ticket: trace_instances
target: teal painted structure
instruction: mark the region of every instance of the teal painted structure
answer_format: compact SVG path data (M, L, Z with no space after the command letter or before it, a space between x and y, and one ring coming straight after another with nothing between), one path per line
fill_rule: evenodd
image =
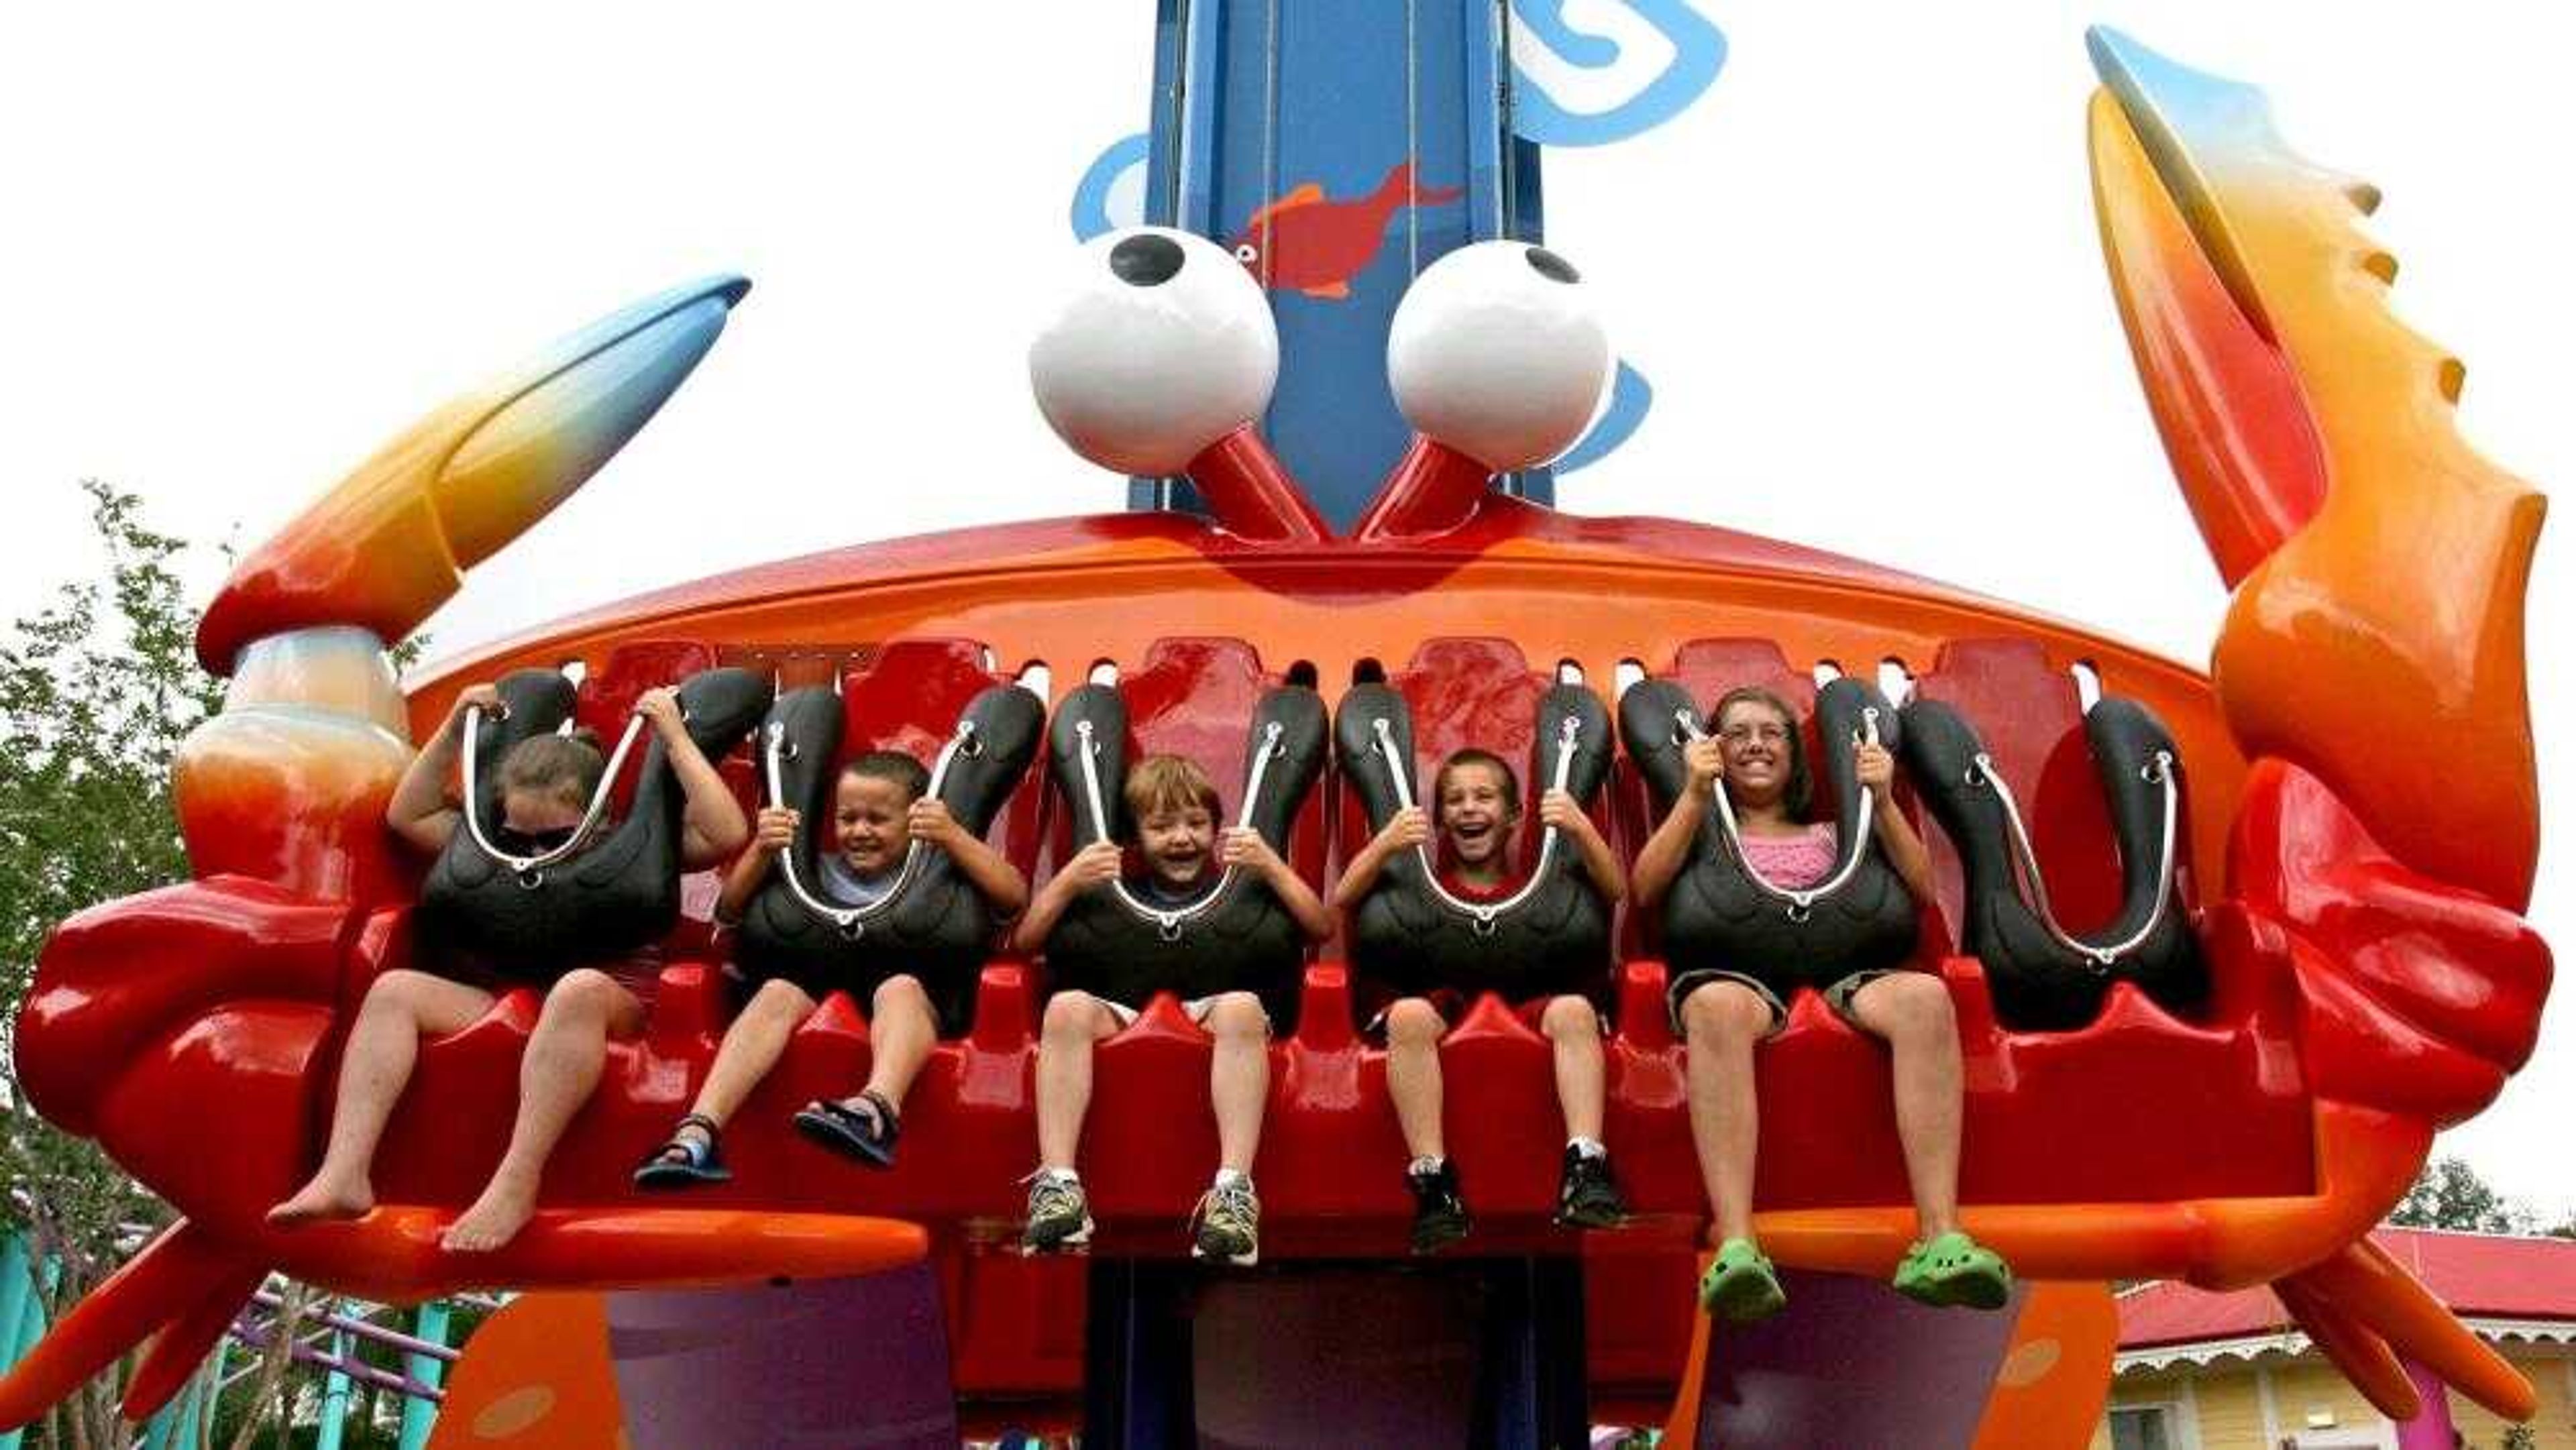
M397 1450L425 1450L437 1420L438 1404L428 1400L406 1396ZM417 1312L413 1332L416 1338L435 1344L446 1345L451 1311L443 1300L423 1304ZM433 1387L443 1387L444 1361L430 1355L414 1352L405 1355L405 1372L413 1381Z

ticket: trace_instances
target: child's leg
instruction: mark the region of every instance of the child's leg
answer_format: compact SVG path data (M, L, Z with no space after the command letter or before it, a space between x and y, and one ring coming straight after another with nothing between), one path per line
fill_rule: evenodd
M1714 1221L1713 1237L1720 1241L1752 1236L1751 1193L1756 1157L1758 1119L1753 1056L1755 1045L1773 1029L1771 1006L1744 984L1716 979L1698 987L1684 1000L1680 1014L1686 1037L1686 1085L1693 1141Z
M1072 1171L1092 1087L1093 1048L1098 1041L1120 1031L1120 1020L1101 1000L1081 991L1067 990L1052 996L1045 1009L1035 1082L1041 1169Z
M896 974L880 984L873 995L869 1025L872 1056L870 1073L862 1093L873 1092L899 1108L936 1042L937 1018L924 987L910 974ZM854 1110L873 1113L876 1109L861 1095L843 1101Z
M281 1227L314 1220L354 1218L374 1207L369 1165L384 1128L414 1067L421 1038L461 1031L488 1011L494 999L488 992L421 972L398 969L384 973L370 985L342 1052L335 1105L326 1152L313 1177L295 1194L269 1211L268 1222Z
M688 1112L723 1126L782 1057L793 1033L815 1010L815 1000L796 984L776 977L762 982L727 1029L707 1077ZM674 1135L708 1136L705 1129L691 1123Z
M1415 1158L1444 1157L1443 1116L1443 1086L1437 1047L1448 1026L1432 1003L1417 997L1396 1001L1387 1011L1387 1081L1407 1150Z
M1211 1072L1211 1098L1219 1135L1220 1169L1248 1175L1257 1151L1268 1087L1268 1017L1258 998L1249 992L1225 992L1212 1003L1202 1024L1215 1038Z
M522 1060L519 1106L510 1145L482 1194L444 1234L441 1246L459 1253L498 1249L514 1237L533 1211L545 1162L575 1114L595 1088L603 1068L608 1037L629 1038L641 1033L646 1015L642 1001L606 973L586 968L568 973L550 989Z
M1606 1071L1599 1013L1590 1001L1578 995L1559 995L1548 1002L1541 1017L1541 1029L1552 1045L1555 1085L1569 1138L1599 1143L1602 1134L1606 1092Z
M1893 1053L1893 1085L1897 1127L1923 1239L1930 1240L1957 1228L1956 1193L1963 1111L1963 1069L1954 1013L1947 989L1938 978L1919 972L1897 972L1866 983L1850 998L1850 1014L1857 1025L1889 1042Z

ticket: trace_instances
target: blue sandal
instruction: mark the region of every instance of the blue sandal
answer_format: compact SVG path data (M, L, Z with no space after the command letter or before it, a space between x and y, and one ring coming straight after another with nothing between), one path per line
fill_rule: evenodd
M632 1176L636 1188L647 1190L666 1190L726 1183L733 1177L722 1161L718 1143L720 1125L704 1115L693 1113L681 1117L671 1138L644 1161ZM688 1136L687 1129L696 1128L704 1135L702 1139Z
M892 1102L874 1089L864 1089L857 1095L868 1103L874 1114L854 1109L839 1101L819 1100L799 1111L792 1120L797 1130L813 1142L848 1157L868 1168L883 1169L891 1166L900 1126Z

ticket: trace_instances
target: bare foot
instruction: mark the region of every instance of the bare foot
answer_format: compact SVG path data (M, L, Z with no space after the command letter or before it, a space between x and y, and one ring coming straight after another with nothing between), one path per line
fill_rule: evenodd
M508 1244L527 1223L535 1207L533 1192L495 1182L445 1231L440 1242L445 1251L465 1253L484 1253L498 1250Z
M318 1175L294 1195L271 1208L266 1215L266 1221L271 1227L290 1228L309 1223L357 1219L371 1211L375 1204L371 1186L364 1178L353 1182L342 1182Z

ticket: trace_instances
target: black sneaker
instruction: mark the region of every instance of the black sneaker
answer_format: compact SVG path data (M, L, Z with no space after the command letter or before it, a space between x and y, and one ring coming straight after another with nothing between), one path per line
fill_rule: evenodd
M1031 1175L1022 1244L1024 1254L1050 1253L1086 1244L1095 1228L1080 1181L1059 1177L1042 1169Z
M1570 1144L1565 1151L1555 1222L1560 1226L1590 1229L1613 1229L1623 1226L1627 1215L1626 1205L1612 1177L1607 1154L1587 1155Z
M1411 1233L1411 1251L1416 1254L1432 1254L1465 1238L1473 1222L1460 1193L1455 1168L1444 1160L1436 1170L1407 1169L1407 1183L1417 1202Z

